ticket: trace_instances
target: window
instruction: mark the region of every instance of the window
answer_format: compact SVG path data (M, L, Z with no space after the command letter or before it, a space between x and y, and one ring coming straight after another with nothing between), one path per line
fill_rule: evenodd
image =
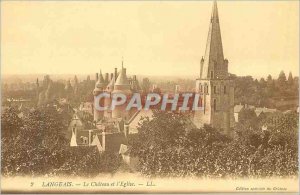
M212 70L211 73L210 77L213 78L214 78L214 75Z
M216 110L216 99L214 99L213 102L213 108L215 112Z
M224 88L224 94L227 94L227 89L225 85Z
M203 88L201 84L200 84L199 88L200 92L203 92Z
M200 103L200 107L203 107L203 101L201 97L199 99Z
M208 87L209 86L205 85L205 93L208 93Z
M218 87L214 86L214 94L218 93L217 92L217 88Z

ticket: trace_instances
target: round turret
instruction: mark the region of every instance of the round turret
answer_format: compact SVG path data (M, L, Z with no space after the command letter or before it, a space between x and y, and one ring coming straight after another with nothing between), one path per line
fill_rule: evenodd
M112 97L114 93L115 94L123 94L127 96L127 98L132 94L131 90L131 86L129 82L128 81L126 74L126 69L122 67L122 68L116 81L114 85L114 88L112 92ZM123 119L127 120L129 115L128 111L126 111L126 104L124 104L122 105L116 106L114 110L112 112L112 117L115 118L123 118Z
M114 88L113 93L122 93L126 95L130 95L131 93L131 89L130 91L131 86L129 82L128 81L126 74L126 69L122 67L122 68L116 81L114 85Z
M95 85L95 89L93 91L93 95L96 96L98 95L105 90L106 86L104 79L102 75L102 72L100 71L99 77Z

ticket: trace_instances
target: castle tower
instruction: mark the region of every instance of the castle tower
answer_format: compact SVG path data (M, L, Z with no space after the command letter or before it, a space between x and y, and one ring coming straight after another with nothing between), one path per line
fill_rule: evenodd
M213 127L220 129L224 129L225 133L230 133L230 128L233 127L234 120L233 118L234 96L234 90L232 85L232 81L229 79L228 68L228 60L224 59L223 50L220 27L219 21L218 10L216 1L214 1L213 6L207 41L205 54L204 58L202 57L200 65L200 77L196 81L196 93L200 93L201 97L200 101L204 108L204 110L199 111L195 111L194 118L194 122L197 127L201 127L205 124L209 124Z
M120 72L115 82L114 87L112 94L123 94L127 96L128 97L132 94L131 89L130 91L131 86L128 81L128 79L126 73L126 68L123 67L123 61L122 63L122 67ZM113 111L112 109L112 117L115 118L122 118L126 120L129 119L129 112L125 111L127 103L123 105L117 106L116 107Z
M106 92L110 94L110 97L112 97L112 93L114 89L115 81L114 75L112 74L110 81L106 88ZM105 110L104 113L104 117L109 118L113 117L112 116L112 112L109 108L108 110ZM105 101L104 105L105 103L105 106L110 107L111 105L111 98L105 98L104 102Z
M97 78L96 82L95 87L93 91L94 99L101 93L105 91L106 86L104 80L101 70L100 71L100 75L96 74L96 80ZM102 119L103 119L104 112L102 111L96 110L98 109L94 109L94 121L98 121ZM99 104L101 105L99 106L104 106L104 100L105 99L101 98ZM95 106L93 107L95 108Z

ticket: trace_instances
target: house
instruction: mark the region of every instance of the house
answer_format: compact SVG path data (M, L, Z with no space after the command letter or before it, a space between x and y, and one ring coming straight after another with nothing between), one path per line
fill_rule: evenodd
M255 108L255 110L254 110L256 114L257 118L258 117L263 113L268 114L269 113L273 113L277 112L277 109L273 109L267 108L263 107L265 108Z
M129 129L128 130L128 134L131 134L138 133L138 127L142 119L143 120L147 120L148 117L151 120L153 116L153 111L151 110L141 110L137 112L136 113L128 122L125 128Z

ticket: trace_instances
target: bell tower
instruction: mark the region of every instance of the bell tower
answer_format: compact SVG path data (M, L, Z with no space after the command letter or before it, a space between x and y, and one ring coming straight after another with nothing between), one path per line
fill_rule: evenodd
M200 76L196 81L196 85L195 92L201 94L202 99L201 99L204 109L200 111L195 111L194 116L194 122L197 127L201 127L205 124L208 124L215 128L222 129L226 133L230 134L230 128L233 127L234 121L233 115L234 99L234 89L231 81L229 77L228 68L228 60L224 58L219 19L218 10L216 1L214 1L207 40L205 54L202 58L200 64Z

